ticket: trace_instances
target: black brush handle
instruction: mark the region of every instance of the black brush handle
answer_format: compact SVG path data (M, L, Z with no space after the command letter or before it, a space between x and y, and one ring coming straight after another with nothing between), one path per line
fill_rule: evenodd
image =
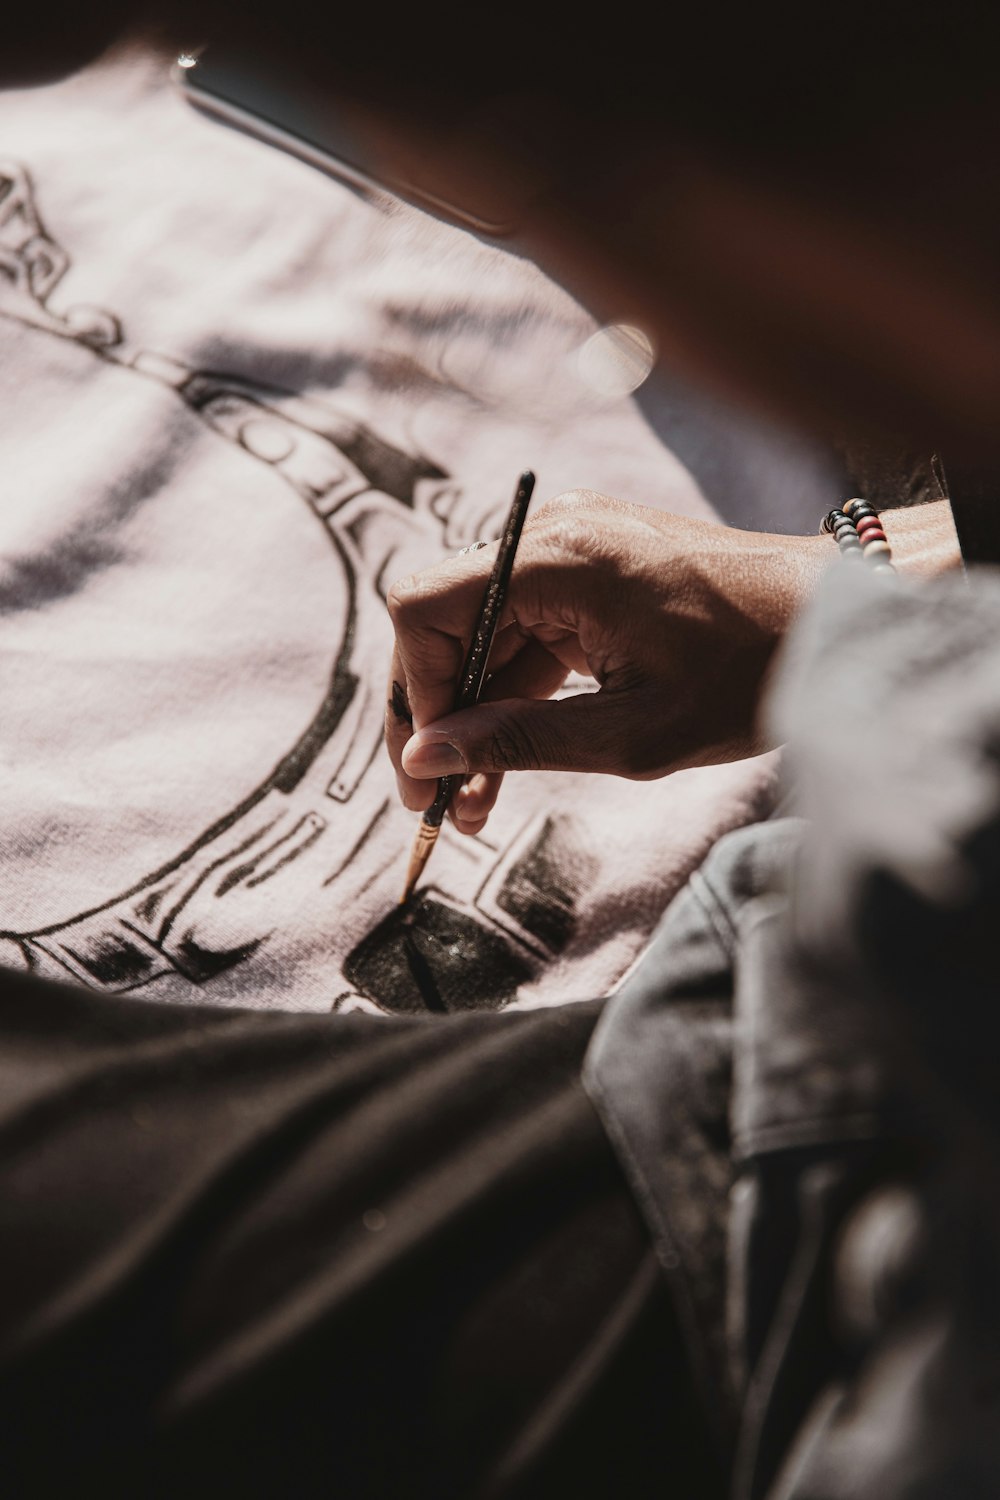
M514 561L536 478L531 471L525 471L520 477L507 518L466 658L459 679L453 711L459 711L475 705L479 699L485 677L488 658L505 600ZM460 775L450 775L440 778L435 799L423 815L423 822L430 827L439 827L452 798L465 778Z

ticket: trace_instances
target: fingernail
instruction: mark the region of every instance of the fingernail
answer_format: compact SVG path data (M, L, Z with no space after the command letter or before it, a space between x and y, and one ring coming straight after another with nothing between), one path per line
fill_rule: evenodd
M423 738L419 733L410 740L403 753L403 767L407 774L416 778L435 777L463 773L467 770L465 759L457 748L443 739Z
M475 796L467 784L460 788L453 801L452 805L459 816L469 819L482 817L482 812L480 806L481 799Z

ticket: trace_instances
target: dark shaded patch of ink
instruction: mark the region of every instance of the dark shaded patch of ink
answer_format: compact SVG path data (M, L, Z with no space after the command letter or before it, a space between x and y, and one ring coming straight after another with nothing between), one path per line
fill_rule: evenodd
M140 935L129 933L123 925L116 930L102 934L100 940L86 949L80 944L65 942L58 945L75 964L80 973L93 979L97 984L110 989L124 990L146 982L163 964L162 956Z
M404 722L412 727L413 720L404 689L399 682L394 680L392 686L390 701L390 707L397 721Z
M417 484L420 479L442 480L448 477L446 471L424 457L406 453L359 422L351 436L339 432L335 443L345 455L369 480L377 488L412 509L415 505Z
M423 953L411 928L403 928L403 952L413 980L424 1000L429 1011L440 1013L446 1012L447 1007L437 987L433 970L430 963Z
M553 952L561 951L573 935L577 926L576 904L580 893L593 873L593 861L582 854L557 820L550 817L546 819L537 837L527 850L511 867L496 897L497 905Z
M424 890L405 907L394 908L347 957L342 972L353 988L387 1010L410 1014L498 1009L513 999L519 985L532 976L527 962L498 934Z
M200 984L245 961L256 951L267 935L263 935L232 949L215 951L203 947L193 938L189 936L181 940L172 956L176 967L193 982Z

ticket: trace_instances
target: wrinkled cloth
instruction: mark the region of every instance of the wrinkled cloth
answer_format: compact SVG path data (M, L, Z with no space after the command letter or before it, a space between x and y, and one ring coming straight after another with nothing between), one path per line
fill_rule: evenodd
M612 342L598 343L595 321L528 261L384 197L365 197L278 151L196 112L170 81L168 57L126 48L64 82L0 96L0 691L0 963L99 990L196 1003L421 1013L555 1001L608 992L643 950L665 904L722 831L760 815L772 793L772 761L686 771L655 785L557 775L509 777L488 830L471 840L444 829L417 902L396 910L415 821L401 808L381 738L391 634L383 600L390 581L497 532L521 470L536 469L539 500L582 485L696 517L716 513L680 449L711 476L727 518L759 522L764 498L819 493L825 482L818 463L698 414L689 395L666 404L667 447L625 389Z
M5 976L0 992L0 1437L6 1494L47 1500L67 1490L103 1497L317 1497L341 1494L355 1500L537 1500L659 1497L667 1468L685 1495L720 1497L724 1478L704 1429L670 1299L644 1228L578 1075L601 1002L497 1015L398 1018L270 1013L160 1004Z
M1000 882L1000 575L976 571L917 588L845 567L830 574L790 640L771 710L774 731L784 737L795 816L729 834L672 904L646 957L607 1007L588 1055L584 1079L629 1178L676 1296L705 1395L732 1463L738 1500L985 1499L1000 1491L1000 1190L996 917Z

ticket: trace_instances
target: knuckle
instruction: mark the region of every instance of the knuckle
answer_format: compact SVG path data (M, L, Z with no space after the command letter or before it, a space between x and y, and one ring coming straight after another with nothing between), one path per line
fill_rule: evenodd
M404 617L413 606L419 587L416 575L408 575L391 584L386 595L386 602L390 616L394 623Z
M561 535L572 536L577 528L592 528L595 518L594 493L586 490L572 490L552 498L539 508L533 519L532 530L549 538L558 539Z
M567 492L549 501L537 514L538 539L547 550L566 562L608 560L616 557L621 548L620 534L624 515L627 509L622 503L590 490L580 489Z
M589 505L595 498L594 492L584 489L574 489L550 498L536 513L536 520L550 520L578 510L582 507Z
M581 510L565 511L553 519L547 531L547 542L564 558L593 560L603 549L603 544L600 524L595 519L592 513Z

